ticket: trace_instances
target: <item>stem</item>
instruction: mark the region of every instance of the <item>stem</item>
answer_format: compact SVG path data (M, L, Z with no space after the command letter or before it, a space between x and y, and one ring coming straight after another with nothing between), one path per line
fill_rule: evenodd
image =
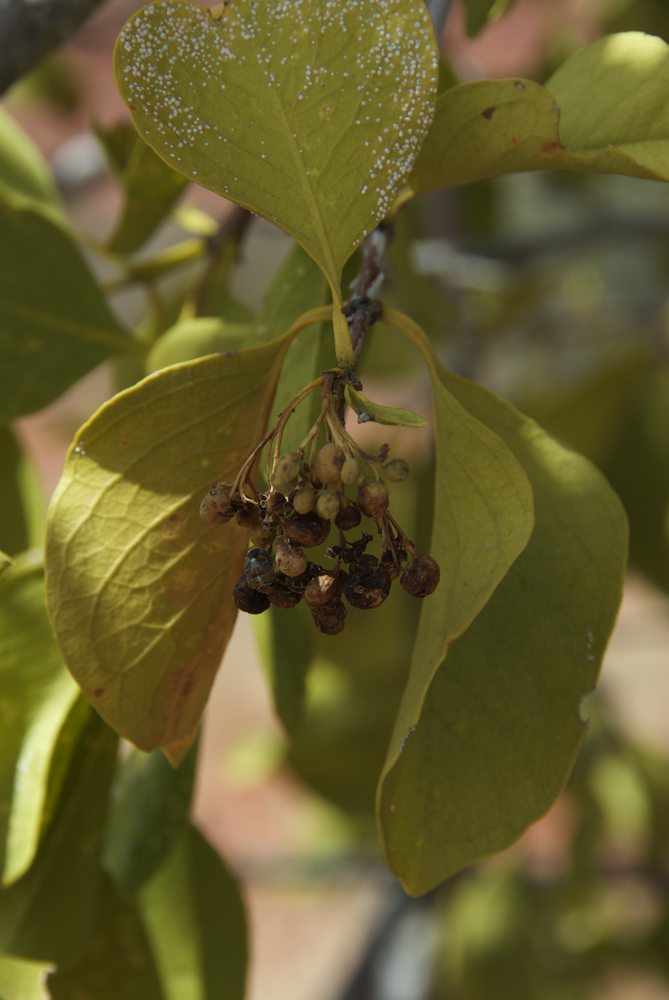
M127 267L125 273L105 283L104 290L108 293L116 292L124 289L133 284L148 284L177 268L204 256L206 245L202 239L189 239L174 245L146 260L130 263Z
M335 346L335 351L338 365L345 369L352 369L354 365L354 353L348 323L343 311L343 304L339 295L333 292L332 318Z

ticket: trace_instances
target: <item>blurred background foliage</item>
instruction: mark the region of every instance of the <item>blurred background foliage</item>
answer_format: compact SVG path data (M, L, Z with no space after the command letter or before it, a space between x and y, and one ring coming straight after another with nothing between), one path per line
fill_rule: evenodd
M257 639L283 722L290 735L242 733L225 766L243 786L288 780L314 791L297 802L306 818L286 866L285 843L267 830L267 850L259 867L239 852L231 864L246 882L304 882L329 883L359 871L378 888L380 903L358 928L360 946L337 982L321 983L323 1000L623 1000L660 1000L669 996L669 740L647 739L642 726L630 727L605 686L587 702L590 734L567 790L537 831L503 855L462 874L421 901L404 898L382 873L374 854L374 795L416 628L416 608L394 595L369 623L355 618L336 652L297 615L276 611ZM630 518L633 579L646 581L667 614L669 583L669 194L665 185L616 177L534 174L508 177L417 199L397 220L384 299L409 311L426 329L449 367L492 388L600 466L621 496ZM36 132L48 116L60 118L69 142L58 145L46 125L39 136L78 224L94 232L101 221L89 198L110 160L121 185L132 185L132 149L126 131L97 127L98 142L87 131L86 61L99 43L88 34L88 56L55 55L11 90L6 106ZM640 29L669 39L669 8L665 0L589 0L564 18L560 2L515 2L498 26L515 23L535 39L514 70L544 80L569 51L602 33ZM263 292L289 245L257 222L210 271L204 315L222 316L224 340L257 320ZM402 339L380 324L368 339L362 369L369 393L428 414L430 393L420 363ZM115 302L128 323L136 322L148 300L153 332L169 328L191 294L199 262L184 260L117 285ZM21 535L6 539L1 548L17 552L39 536L35 476L8 430L0 442L21 490L2 496L3 519L21 522ZM406 431L392 436L393 454L412 458L412 478L397 489L402 522L417 541L429 530L430 462ZM467 79L499 72L504 36L484 28L480 50L467 47L458 8L446 20L445 39L459 39L451 56L455 73ZM182 202L170 226L142 253L161 254L178 237L216 233L213 201ZM44 457L52 439L29 420L17 429L47 484L58 474ZM6 963L0 967L1 1000L30 999L34 974ZM210 763L198 809L217 847L214 789ZM69 403L49 416L63 443L81 418L80 405ZM138 372L120 368L108 373L103 388L88 385L85 401L135 379ZM471 3L468 26L472 33L509 4ZM104 59L127 5L101 25L99 49ZM118 246L135 246L128 221L114 229ZM537 9L548 26L542 35L532 36Z

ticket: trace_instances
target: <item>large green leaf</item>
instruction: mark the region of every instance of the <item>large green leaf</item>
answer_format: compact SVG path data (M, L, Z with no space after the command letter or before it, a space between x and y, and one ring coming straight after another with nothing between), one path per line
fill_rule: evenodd
M264 339L276 336L291 325L299 315L327 303L327 285L319 270L299 246L293 246L274 276L263 301L258 317L258 336ZM291 345L278 389L273 412L278 416L299 390L336 362L331 333L326 324L317 324L304 329ZM287 427L284 437L284 451L297 447L311 426L320 408L321 397L316 392L296 410Z
M441 566L441 581L436 593L424 602L406 693L400 709L388 759L391 764L401 752L407 735L418 723L428 688L451 643L467 630L527 544L533 529L532 489L523 468L507 445L488 424L480 421L461 405L439 373L428 346L421 342L430 368L435 409L436 467L433 531L429 551ZM398 318L393 310L385 310L384 315L392 326Z
M32 207L37 210L46 211L56 217L62 216L62 205L48 167L40 152L27 135L5 110L0 107L0 202L17 207Z
M123 898L105 877L101 881L97 918L91 929L91 938L87 949L78 962L50 974L47 979L48 996L53 1000L166 1000L166 994L162 989L153 952L136 903Z
M77 434L50 509L47 534L47 596L52 625L67 664L88 699L113 728L145 750L166 746L177 760L192 742L216 671L237 613L230 593L246 547L246 534L234 524L206 526L198 516L199 501L214 480L231 479L263 433L276 382L291 337L267 345L225 357L213 356L163 369L106 403Z
M667 181L669 177L669 47L663 40L636 31L603 38L571 56L544 87L528 80L477 81L452 88L438 97L434 121L409 181L413 193L463 184L506 173L533 170L564 170L619 174Z
M159 750L148 755L136 750L120 763L114 785L104 860L105 867L112 876L117 886L127 893L133 893L149 879L160 866L187 824L191 803L197 755L193 746L179 767L173 768Z
M42 830L49 789L58 786L59 776L53 760L55 748L64 731L78 694L76 686L65 669L52 637L44 606L43 568L34 561L24 558L17 561L0 579L0 687L3 710L3 736L0 745L0 883L12 883L25 872L34 857Z
M94 921L99 885L99 854L101 849L110 784L116 755L117 740L109 729L93 713L75 748L54 814L32 865L19 880L0 892L0 951L27 959L67 964L77 962L85 951Z
M45 503L42 487L34 467L22 450L11 427L0 425L0 481L3 485L0 494L0 548L9 554L14 555L42 544Z
M506 847L533 821L545 812L565 782L586 731L578 713L582 697L593 688L620 598L626 551L626 522L620 503L599 472L584 459L552 440L537 425L483 390L438 369L439 381L477 421L495 431L524 467L534 490L536 525L529 543L471 627L440 658L415 728L407 729L398 754L393 743L379 793L379 822L384 849L389 865L412 893L424 892L473 860Z
M7 420L38 409L55 399L76 380L112 354L144 353L139 344L125 332L109 310L98 285L73 242L62 229L37 212L0 207L0 420Z
M235 0L214 14L186 0L157 0L134 15L122 30L115 53L118 83L141 136L173 167L194 180L272 220L294 236L325 273L337 299L341 269L355 247L387 211L412 164L432 118L439 57L428 12L421 0L350 0L324 5L318 0L283 2Z
M123 193L123 205L114 230L108 241L109 250L123 254L130 253L138 249L167 217L188 182L183 176L172 169L154 153L130 126L118 125L113 129L107 131L98 126L96 132L106 151L112 167L116 168ZM129 137L123 134L126 128L131 133Z
M160 974L165 1000L244 1000L247 960L246 921L237 882L218 855L197 830L191 827L182 836L164 866L139 895L139 905Z

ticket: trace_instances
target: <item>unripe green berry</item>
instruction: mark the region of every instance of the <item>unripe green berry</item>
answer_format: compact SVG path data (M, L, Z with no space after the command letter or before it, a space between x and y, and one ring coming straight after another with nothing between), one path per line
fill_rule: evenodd
M359 477L360 473L358 460L354 457L350 456L345 459L340 472L341 480L344 484L349 485L356 483Z
M300 457L296 452L291 452L279 457L272 471L271 480L273 486L283 486L293 481L298 475L300 468Z
M340 509L340 502L338 496L333 492L329 490L320 490L316 500L316 513L320 517L330 521L335 519Z
M316 500L316 491L311 486L304 486L296 490L292 497L292 504L295 511L299 514L308 514L314 509Z
M312 468L317 479L324 485L335 483L339 481L341 471L345 458L344 452L335 443L330 442L321 447L315 456Z
M393 482L400 482L406 480L409 475L409 465L402 459L394 459L383 465L383 474L388 481Z
M377 519L381 518L388 508L388 492L386 487L382 482L375 480L368 480L359 487L357 494L357 502L358 506L363 513L368 516Z
M276 549L275 556L275 566L278 571L289 577L297 577L307 570L308 561L301 547L288 544L282 544Z

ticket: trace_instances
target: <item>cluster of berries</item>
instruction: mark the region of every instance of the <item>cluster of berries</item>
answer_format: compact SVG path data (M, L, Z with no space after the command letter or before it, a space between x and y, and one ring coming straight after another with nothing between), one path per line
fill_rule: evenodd
M250 499L239 478L232 484L217 482L201 502L200 515L208 523L221 523L236 518L240 524L250 527L252 546L247 553L243 572L232 591L238 609L255 615L272 605L291 609L303 599L309 607L317 630L333 636L344 630L348 605L365 611L385 602L395 578L410 595L421 598L431 595L438 585L440 573L438 563L428 555L416 556L414 547L390 513L387 483L406 479L410 471L403 459L388 460L388 449L384 447L378 457L356 455L330 439L305 462L304 449L275 456L268 490ZM378 558L366 551L375 536L364 531L353 541L348 534L361 526L364 517L375 522L381 550ZM338 531L338 542L324 549L324 557L335 564L329 568L309 559L305 550L324 546L333 530Z

